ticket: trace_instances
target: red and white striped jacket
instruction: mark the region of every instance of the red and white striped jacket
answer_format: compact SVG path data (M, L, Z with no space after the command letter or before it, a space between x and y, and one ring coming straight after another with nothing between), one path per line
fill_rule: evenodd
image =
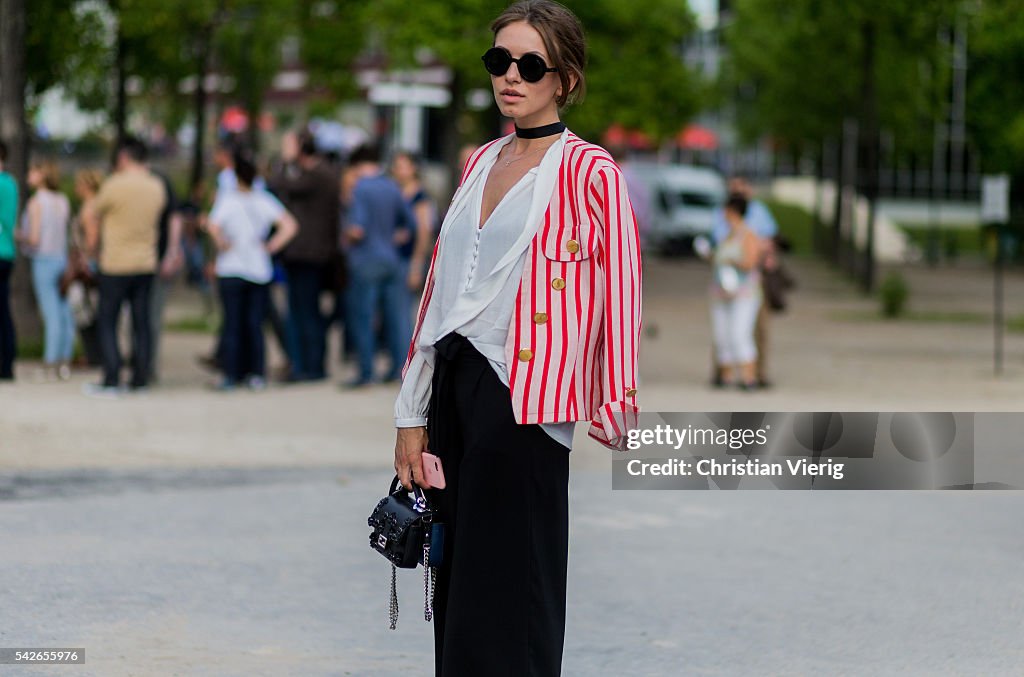
M537 232L529 246L505 350L513 408L518 424L592 421L588 434L607 446L624 451L628 430L636 426L637 365L642 311L640 250L638 230L621 171L605 150L568 132L554 190ZM412 358L433 289L438 246L435 247L420 304L405 370ZM478 149L468 161L460 181L460 188L488 148L501 138Z

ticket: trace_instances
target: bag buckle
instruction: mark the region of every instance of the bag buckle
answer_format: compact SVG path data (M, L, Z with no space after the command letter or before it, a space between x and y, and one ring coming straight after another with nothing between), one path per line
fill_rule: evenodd
M382 534L377 537L377 546L383 550L386 546L388 538Z

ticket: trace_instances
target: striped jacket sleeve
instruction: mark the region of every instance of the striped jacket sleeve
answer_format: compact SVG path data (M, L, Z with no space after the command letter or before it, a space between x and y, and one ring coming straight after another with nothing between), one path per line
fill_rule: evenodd
M636 403L638 352L641 328L642 297L642 279L638 228L628 196L622 171L613 163L609 162L594 173L589 184L589 207L598 223L601 240L600 256L604 274L604 305L602 334L599 340L594 379L600 395L595 399L589 435L606 446L622 451L625 447L629 430L637 427L639 408Z

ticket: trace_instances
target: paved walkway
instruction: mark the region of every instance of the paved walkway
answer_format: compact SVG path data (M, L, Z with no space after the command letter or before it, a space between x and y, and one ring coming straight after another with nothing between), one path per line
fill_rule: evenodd
M0 387L0 603L10 622L0 627L0 646L85 646L88 663L48 671L0 669L4 675L428 675L430 627L416 616L422 593L416 574L402 575L400 631L386 631L388 567L365 546L365 517L388 482L394 436L389 415L396 389L382 386L363 393L340 392L333 383L227 394L208 392L193 356L209 349L209 336L168 334L164 384L147 394L109 402L81 396L82 373L70 384L31 384L31 365L21 367L17 385ZM1023 663L1019 521L1024 499L1019 493L619 492L610 491L609 454L587 441L581 428L573 456L569 609L565 675L1014 675ZM641 398L647 410L1021 410L1024 405L1024 335L1009 335L1007 375L991 376L991 330L984 325L891 323L848 319L875 305L859 297L838 275L803 263L791 313L776 323L773 362L777 388L754 395L706 387L709 332L704 298L707 270L693 261L649 262ZM984 271L911 274L912 303L981 311L988 299ZM1007 296L1024 314L1024 278L1012 276ZM191 299L178 297L174 313L194 313Z
M782 411L845 410L942 411L1024 411L1024 333L1006 336L1006 369L1002 378L992 376L992 328L984 324L891 323L863 318L877 303L861 296L840 275L808 262L796 266L800 287L793 296L791 311L773 322L771 368L776 388L753 394L708 389L710 332L706 302L707 269L695 260L650 261L647 267L645 298L645 336L641 353L640 403L647 411ZM77 373L72 384L32 383L33 365L20 365L17 385L0 385L0 468L260 466L337 464L370 468L388 467L393 443L392 409L397 386L380 386L358 392L340 392L341 368L331 382L314 385L276 386L263 393L215 393L203 388L208 377L194 362L195 355L208 352L213 339L202 334L166 334L162 385L146 394L113 401L88 399L81 394L81 384L96 378L94 373ZM991 275L982 269L916 270L908 275L912 307L921 310L969 310L978 314L991 309ZM1008 315L1024 315L1024 275L1014 273L1007 282ZM604 456L579 427L576 438L582 463L602 462ZM182 293L170 311L173 316L195 316L199 306L195 297Z

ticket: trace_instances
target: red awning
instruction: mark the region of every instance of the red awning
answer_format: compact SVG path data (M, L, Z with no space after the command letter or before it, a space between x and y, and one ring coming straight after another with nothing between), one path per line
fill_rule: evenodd
M682 148L692 150L714 150L718 148L719 142L717 134L708 128L692 124L685 127L676 137L676 141Z
M605 146L626 146L632 149L650 149L652 145L650 138L647 134L639 130L629 130L625 128L619 123L615 123L607 129L602 139Z
M220 122L220 126L226 131L230 133L240 133L245 131L248 126L248 116L244 110L237 106L233 106L224 110Z

